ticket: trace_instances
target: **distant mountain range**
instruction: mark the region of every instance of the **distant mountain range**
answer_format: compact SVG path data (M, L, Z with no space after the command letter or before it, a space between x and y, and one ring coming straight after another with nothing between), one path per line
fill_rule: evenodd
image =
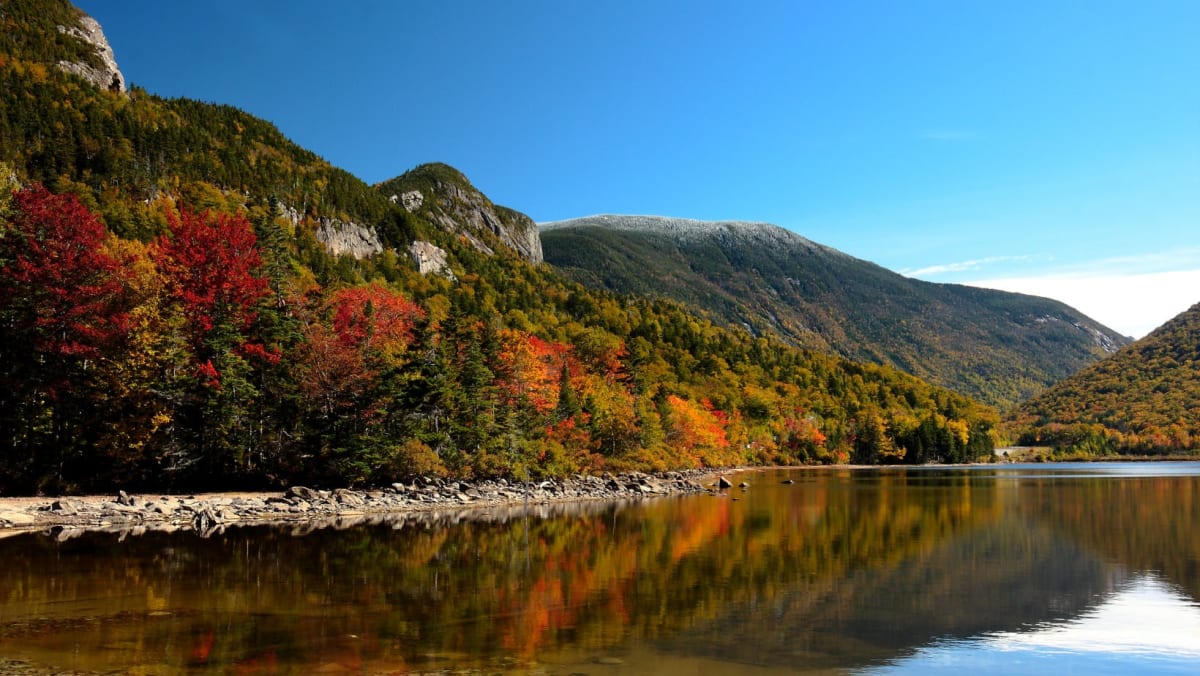
M1172 453L1188 451L1200 445L1200 303L1174 318L1147 336L1110 357L1082 370L1021 405L1012 419L1023 433L1021 443L1033 445L1047 445L1094 454L1117 452Z
M1062 303L1044 298L958 285L932 283L909 278L809 240L779 226L764 223L699 221L648 216L602 215L541 224L545 260L586 285L618 292L672 298L700 309L715 321L761 334L775 334L798 346L834 352L852 359L889 365L1003 408L1022 400L1130 343L1129 339Z

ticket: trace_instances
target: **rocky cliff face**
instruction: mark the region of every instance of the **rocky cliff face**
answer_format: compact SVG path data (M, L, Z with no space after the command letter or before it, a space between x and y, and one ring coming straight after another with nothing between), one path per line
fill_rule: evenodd
M402 176L377 186L395 203L402 204L405 209L448 231L462 236L476 248L490 255L494 253L497 245L507 246L527 261L537 264L544 260L538 226L525 214L494 204L459 172L445 165L433 164L420 166Z
M98 22L91 17L85 15L80 18L76 26L57 26L60 32L74 37L94 47L99 65L77 62L61 61L57 64L60 69L84 78L98 88L113 91L126 92L126 81L116 62L114 53Z
M446 251L429 242L418 240L412 243L409 248L409 253L420 274L425 275L432 274L441 275L454 281L456 277L449 267Z
M321 218L316 233L316 238L321 242L336 256L348 254L357 259L363 259L382 252L384 248L374 227L365 226L350 222L345 222L335 219Z
M317 219L315 236L334 256L348 254L357 259L363 259L382 252L384 248L374 227L351 222L346 222L336 219L322 217ZM279 207L279 214L286 218L296 227L304 218L297 210L281 203Z

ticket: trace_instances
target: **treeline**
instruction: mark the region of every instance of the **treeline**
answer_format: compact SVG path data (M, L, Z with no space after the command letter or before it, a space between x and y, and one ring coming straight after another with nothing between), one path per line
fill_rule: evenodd
M1107 354L1090 331L1110 332L1057 301L957 285L934 284L908 278L867 262L810 243L779 228L754 226L683 238L651 230L616 229L585 217L541 233L546 260L578 282L618 292L665 296L702 309L729 327L750 326L754 332L776 334L798 347L834 352L853 360L887 364L1006 410ZM616 221L637 222L639 217L617 217Z
M861 365L716 328L670 304L611 297L560 283L548 269L530 266L511 255L486 256L465 247L455 252L463 267L457 281L419 275L392 259L346 267L341 275L318 276L296 260L299 239L271 207L200 213L163 198L150 205L167 227L149 242L117 237L78 198L36 186L15 191L5 206L0 241L0 475L1 492L100 490L114 486L171 489L277 485L297 481L326 485L380 483L419 474L526 477L615 469L838 462L960 461L989 453L995 420L989 409L890 369Z

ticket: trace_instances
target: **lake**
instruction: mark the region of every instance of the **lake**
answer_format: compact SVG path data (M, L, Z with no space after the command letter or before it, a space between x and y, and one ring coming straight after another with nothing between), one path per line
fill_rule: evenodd
M0 540L0 669L35 668L112 673L537 673L541 674L1010 673L1198 673L1200 648L1200 463L1096 463L866 469L828 468L742 472L750 488L621 504L589 503L498 510L485 519L384 518L347 528L235 527L205 539L193 533L20 534Z

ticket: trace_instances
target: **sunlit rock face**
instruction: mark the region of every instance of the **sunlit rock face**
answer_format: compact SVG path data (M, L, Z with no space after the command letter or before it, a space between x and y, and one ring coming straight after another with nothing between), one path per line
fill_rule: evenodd
M431 216L436 223L449 231L463 233L478 248L486 253L492 253L492 249L476 237L474 233L490 232L526 260L534 264L543 262L543 253L537 224L527 216L518 212L499 209L480 193L472 188L451 184L440 184L441 193L440 208L431 211Z
M382 252L384 247L374 227L325 217L316 219L316 239L324 245L329 252L335 256L347 254L361 260ZM295 227L304 221L304 217L297 209L281 203L277 206L279 215L285 218Z
M383 246L374 227L365 226L352 222L345 222L334 219L321 218L315 237L335 256L346 254L350 255L357 259L367 258L383 251Z
M402 206L407 212L418 215L427 222L454 235L477 250L487 255L493 255L499 250L508 249L530 263L539 264L544 260L538 225L526 214L496 204L474 186L462 173L450 166L438 163L420 165L400 176L377 185L392 203Z
M59 31L77 38L93 46L100 63L99 67L87 63L66 61L61 61L57 64L60 69L84 78L98 88L119 92L126 92L126 81L117 64L114 53L98 22L94 18L85 15L80 18L77 26L58 26Z
M446 251L428 242L419 240L413 242L409 248L409 253L420 274L425 275L431 274L442 275L452 280L456 277L449 268Z

